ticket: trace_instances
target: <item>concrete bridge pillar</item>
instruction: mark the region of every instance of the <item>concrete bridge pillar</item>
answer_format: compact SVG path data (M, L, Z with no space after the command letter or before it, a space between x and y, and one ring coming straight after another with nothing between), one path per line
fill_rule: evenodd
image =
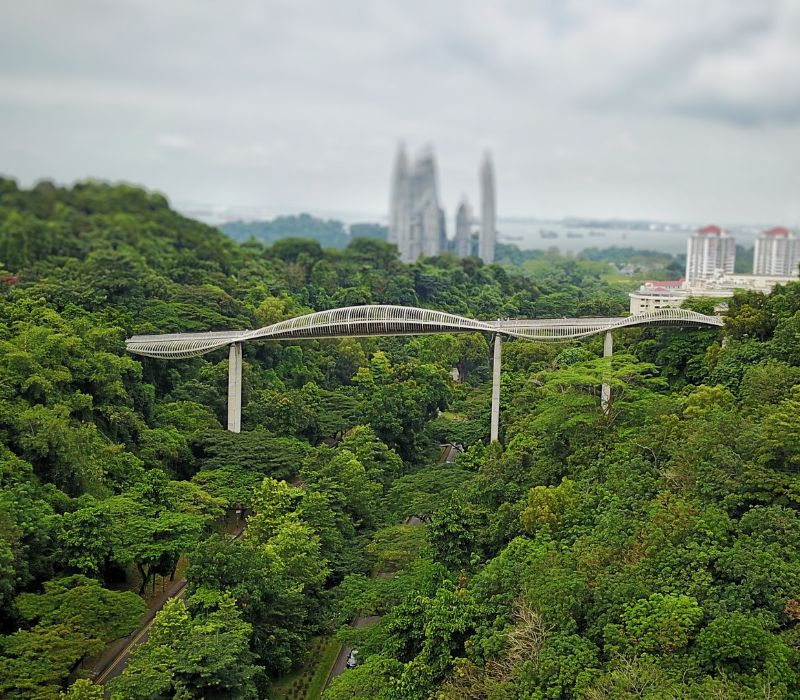
M499 422L500 400L501 359L502 349L501 345L502 341L500 334L495 334L494 339L492 381L491 410L491 423L490 438L491 442L497 442L499 439Z
M611 389L609 385L604 383L601 389L601 406L604 412L608 411L611 395ZM606 331L604 339L603 357L611 357L613 354L613 339L611 331Z
M227 430L238 434L241 430L242 385L242 343L233 343L230 345L229 360L228 391L228 421Z

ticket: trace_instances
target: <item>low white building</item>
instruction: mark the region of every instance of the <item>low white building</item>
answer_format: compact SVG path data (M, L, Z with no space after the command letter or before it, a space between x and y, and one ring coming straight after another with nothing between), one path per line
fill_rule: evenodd
M689 296L683 287L684 279L669 281L645 281L637 291L629 293L630 303L630 314L636 314L666 308L677 308Z
M731 297L734 290L747 290L768 293L777 285L798 281L798 275L723 274L707 280L699 280L689 288L692 296L714 296L714 292L727 292Z
M684 280L666 281L647 281L634 292L629 293L631 315L666 308L679 308L686 299L694 297L726 299L732 297L735 290L749 290L769 293L777 284L784 284L798 280L798 276L737 274L718 274L711 279L697 280L691 285Z

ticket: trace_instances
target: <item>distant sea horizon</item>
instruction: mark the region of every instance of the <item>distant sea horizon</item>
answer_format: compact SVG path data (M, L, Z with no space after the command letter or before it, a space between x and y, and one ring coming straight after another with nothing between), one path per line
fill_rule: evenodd
M629 247L641 250L651 250L673 254L685 253L687 237L696 229L711 222L673 223L656 221L569 217L554 219L523 216L498 217L498 242L517 245L521 249L556 249L560 252L574 254L588 248ZM211 208L177 204L176 208L184 214L215 226L238 220L251 222L272 220L280 216L297 216L305 214L321 219L341 221L346 227L358 223L374 223L386 225L389 217L361 212L318 210L301 210L291 213L260 207ZM719 224L736 238L737 244L752 248L756 235L769 226ZM453 232L449 226L447 235L452 238Z

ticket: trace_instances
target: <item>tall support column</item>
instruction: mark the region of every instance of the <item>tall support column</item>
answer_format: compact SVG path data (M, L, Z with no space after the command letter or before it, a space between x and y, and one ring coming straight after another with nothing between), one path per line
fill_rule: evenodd
M604 382L601 389L601 406L604 412L607 412L609 407L611 396L611 389L609 385ZM604 339L603 357L611 357L613 353L613 339L611 331L606 331Z
M491 423L490 438L491 442L497 442L499 439L499 422L500 400L501 357L502 351L501 345L502 341L500 334L495 334L494 339L492 382L491 411Z
M234 343L230 345L229 360L228 391L228 423L227 430L238 434L241 430L242 382L242 343Z

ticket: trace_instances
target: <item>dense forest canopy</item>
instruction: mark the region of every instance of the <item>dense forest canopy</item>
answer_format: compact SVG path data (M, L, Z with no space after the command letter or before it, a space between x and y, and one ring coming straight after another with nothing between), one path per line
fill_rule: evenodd
M325 248L343 249L355 238L374 238L386 241L388 233L387 227L379 224L367 223L357 223L346 227L342 222L335 220L324 220L304 213L296 216L280 216L268 221L232 221L221 225L220 229L237 241L242 242L253 239L268 245L285 238L305 238L315 241Z
M444 255L407 265L380 239L354 238L338 251L306 238L236 243L220 231L176 214L162 196L129 186L87 182L65 189L44 182L29 190L0 181L0 694L10 699L103 697L86 677L103 648L138 627L158 581L185 574L186 596L167 603L121 675L107 685L113 699L256 698L280 695L280 679L306 663L313 640L332 636L358 648L358 664L334 680L323 697L552 699L799 698L800 685L800 283L734 297L723 330L630 329L615 335L615 357L602 360L600 338L561 347L514 340L503 346L501 444L489 444L489 342L483 335L255 343L245 346L243 433L224 431L228 356L223 352L171 363L127 356L123 338L136 333L254 328L312 310L371 303L418 305L480 318L622 314L628 306L624 287L606 282L607 261L538 254L499 266ZM439 442L457 442L465 448L453 464L439 463ZM243 537L233 540L228 527L237 510L248 516ZM375 616L377 623L358 629L349 625L354 616ZM601 410L600 385L611 384L613 403Z

